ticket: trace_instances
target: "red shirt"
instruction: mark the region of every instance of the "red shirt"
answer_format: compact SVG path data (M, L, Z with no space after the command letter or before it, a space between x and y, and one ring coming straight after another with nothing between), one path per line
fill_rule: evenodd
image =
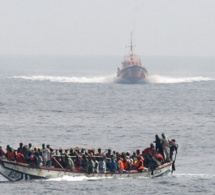
M150 154L153 158L154 157L156 152L155 148L147 147L149 148L146 148L143 152L143 156L150 156Z
M16 157L17 155L17 162L21 163L25 163L24 162L23 154L19 153L17 153Z

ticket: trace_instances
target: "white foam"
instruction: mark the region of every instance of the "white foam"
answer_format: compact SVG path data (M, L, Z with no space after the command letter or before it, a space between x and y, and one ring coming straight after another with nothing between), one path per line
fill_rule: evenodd
M64 77L52 76L38 75L36 76L13 76L13 78L18 79L30 80L35 81L45 81L56 82L79 83L109 83L114 81L114 79L115 75L102 76L98 77Z
M49 76L41 75L38 75L34 76L14 76L11 78L28 80L37 81L46 81L55 82L74 83L112 83L116 81L117 81L117 79L115 75L111 75L94 77L69 77ZM215 80L207 77L198 76L200 77L188 77L178 78L168 77L157 75L149 75L144 82L140 82L141 85L141 83L146 84L144 83L165 84L184 83L195 82L206 81L210 81Z
M90 181L95 180L99 180L103 178L99 177L93 177L79 176L75 177L71 176L63 176L62 178L58 178L48 179L48 181L82 181L86 180ZM104 177L107 178L111 178L109 177Z
M206 81L210 81L215 80L207 77L198 76L200 77L191 77L175 78L162 76L156 75L150 75L152 76L148 76L146 80L149 83L158 83L163 84L180 83L186 83L193 82Z

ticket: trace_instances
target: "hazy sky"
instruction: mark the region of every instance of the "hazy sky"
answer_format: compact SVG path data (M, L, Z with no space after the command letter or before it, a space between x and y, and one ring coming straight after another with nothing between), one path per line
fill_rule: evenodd
M130 32L133 31L135 39L136 53L140 55L147 56L215 56L215 0L0 0L0 55L124 55L127 51L126 46L130 41Z

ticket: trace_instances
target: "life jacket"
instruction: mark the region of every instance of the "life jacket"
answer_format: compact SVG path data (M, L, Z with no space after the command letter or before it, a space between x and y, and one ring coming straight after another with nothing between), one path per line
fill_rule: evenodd
M124 170L124 165L121 159L118 160L119 167L117 167L121 170Z
M159 162L163 162L164 160L163 156L160 154L158 154L157 153L156 158Z
M123 165L125 170L127 170L129 168L129 164L127 160L124 162L123 160Z
M139 171L143 170L144 166L144 163L142 159L141 159L137 161L137 166L136 167L138 170Z
M8 153L8 160L14 161L15 159L15 153L13 149L12 151Z
M24 163L24 159L23 154L19 153L17 153L17 162L20 163Z

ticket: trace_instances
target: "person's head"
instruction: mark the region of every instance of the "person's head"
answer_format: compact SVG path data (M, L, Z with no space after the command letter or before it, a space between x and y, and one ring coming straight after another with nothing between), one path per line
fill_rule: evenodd
M165 134L164 133L161 134L163 139L164 137L165 139Z
M47 148L49 149L50 147L49 143L46 147Z
M31 142L30 144L29 142L29 148L33 147L32 146Z
M12 148L10 147L8 147L8 151L11 152L12 152Z
M172 139L171 142L172 145L175 145L176 144L176 140L174 139Z
M23 143L21 142L19 144L21 148L23 145Z
M42 148L45 149L45 144L42 144Z
M108 149L108 154L111 154L111 149Z
M99 147L98 152L101 153L101 148L100 149Z
M137 154L140 154L140 150L138 148L136 151Z
M154 148L154 144L152 142L150 145L151 148Z

